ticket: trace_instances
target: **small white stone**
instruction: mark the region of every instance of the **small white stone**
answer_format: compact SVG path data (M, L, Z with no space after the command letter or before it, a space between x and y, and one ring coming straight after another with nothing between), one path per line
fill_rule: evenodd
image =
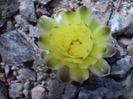
M41 95L45 92L45 89L39 85L35 87L34 87L31 92L33 93L31 93L32 99L40 99L38 98L42 96Z
M29 97L29 93L28 89L24 89L23 92L23 94L26 95L24 96L28 98Z

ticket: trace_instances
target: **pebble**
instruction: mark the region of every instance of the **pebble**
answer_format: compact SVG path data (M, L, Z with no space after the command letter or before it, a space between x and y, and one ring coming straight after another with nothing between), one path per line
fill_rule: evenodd
M29 90L28 89L24 89L23 92L23 93L27 99L29 96Z
M118 41L119 45L123 47L127 47L130 43L131 42L130 39L126 38L122 38L118 39Z
M8 20L5 27L6 27L5 30L5 32L8 32L14 30L13 21L12 20Z
M13 75L16 76L17 76L18 72L17 74L17 71L13 71Z
M22 95L23 85L22 83L12 83L11 85L10 83L9 90L9 96L13 98L14 99L21 96Z
M5 65L4 69L5 71L6 77L7 77L10 70L10 69L9 65Z
M53 99L62 99L62 94L64 91L65 86L64 83L60 83L56 78L55 80L49 81L49 87L50 93L49 91L49 96L51 99L55 98ZM56 89L56 90L55 91L55 89ZM60 91L57 91L58 90Z
M126 76L121 82L122 87L123 85L124 95L126 98L127 99L133 99L133 90L132 92L133 86L133 70L131 70L128 74L127 76L126 74Z
M34 87L31 92L31 95L32 99L40 99L40 98L45 91L45 89L39 85L35 87Z
M78 93L78 87L76 85L69 83L65 85L64 92L62 98L63 99L73 99L71 98L75 97L76 93Z
M133 45L130 44L129 46L128 44L127 51L129 55L133 55Z
M17 77L18 80L25 81L29 80L34 81L36 80L36 72L28 68L23 68L19 70L18 73L19 75Z
M30 87L30 81L27 80L24 84L24 89L29 89Z
M128 60L127 62L124 58L120 58L122 59L116 61L116 64L112 64L111 67L111 71L110 75L111 75L115 78L123 78L132 67L132 66L129 62L128 64Z
M37 27L35 27L31 25L29 25L29 35L30 37L39 38L40 36L41 30Z
M119 52L121 57L125 56L127 53L126 49L121 47L120 45L117 45L117 49Z
M19 70L19 67L17 66L13 66L12 65L11 70Z
M130 43L127 47L127 50L128 54L133 55L133 37Z
M47 75L41 72L38 72L37 75L37 81L45 80L47 76Z
M20 15L17 15L14 17L17 23L17 27L15 28L18 28L23 31L26 32L29 30L29 25L26 19L24 18Z
M8 18L14 15L18 10L19 6L19 2L16 0L8 0L4 1L6 0L1 0L0 5L1 18L2 17L1 19L6 18Z
M36 16L34 2L31 0L20 0L20 4L19 8L20 14L30 22L36 23L37 21L37 16Z

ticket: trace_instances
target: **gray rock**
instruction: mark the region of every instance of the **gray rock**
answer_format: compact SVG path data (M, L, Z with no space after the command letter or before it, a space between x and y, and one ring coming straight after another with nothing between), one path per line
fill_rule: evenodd
M107 61L112 64L113 63L114 63L118 60L125 56L126 56L127 53L126 48L121 47L119 44L116 44L117 47L115 48L117 49L115 54L110 58L106 58Z
M26 18L29 22L33 22L36 23L37 21L37 19L35 11L34 2L31 0L20 0L20 4L19 9L21 15Z
M29 25L29 36L32 37L39 38L40 36L41 30L37 27L35 27L31 25Z
M54 81L50 81L49 88L50 89L49 96L50 98L48 99L62 99L62 94L64 91L64 87L65 87L63 83L61 83L57 80L52 80Z
M10 85L9 88L9 96L14 99L18 97L22 94L23 86L23 84L21 83L14 83Z
M129 23L127 21L124 17L125 16L122 16L119 12L115 11L116 12L113 12L112 16L109 22L109 26L111 27L111 31L114 33L117 33L118 31L123 29L123 28L127 27Z
M30 81L26 81L24 84L24 89L29 89L30 87Z
M130 21L130 22L126 27L121 30L120 30L113 34L115 35L119 35L123 34L131 37L132 35L133 37L133 32L132 34L133 28L132 29L133 25L133 23L132 19L133 21L133 17ZM129 19L130 19L130 18L129 17Z
M110 73L113 77L118 78L123 78L126 74L132 67L131 63L127 62L124 58L120 58L122 59L116 61L116 64L112 64L111 67L111 73Z
M129 61L129 62L133 68L133 57L132 55Z
M6 20L7 19L2 19L0 16L0 28L5 24Z
M40 99L50 99L48 95L44 94L43 93L40 97Z
M120 83L114 80L115 79L106 78L102 78L104 82L104 84L106 87L108 91L106 92L107 98L108 99L119 99L117 98L121 96L122 98L123 96L123 89L122 91L123 88Z
M5 25L5 29L4 32L8 32L14 30L14 25L11 19L7 20L7 21Z
M117 50L114 56L110 58L106 58L107 61L111 64L115 63L116 61L122 58L120 50ZM122 50L123 52L123 49Z
M113 8L113 4L112 0L82 0L82 1L84 4L86 6L91 10L92 14L100 19L103 23L108 24L108 20L109 20L112 13Z
M17 79L23 81L32 80L30 81L35 81L36 79L36 72L34 72L34 71L27 68L23 68L18 71L19 76L17 76Z
M133 35L133 27L132 29L133 25L133 16L132 18L133 10L132 3L130 3L126 0L121 2L121 3L119 2L120 0L119 1L115 0L116 1L112 0L82 0L82 1L84 4L85 5L91 10L93 15L99 18L99 19L110 27L111 27L111 32L112 30L113 35L121 35L119 34Z
M1 17L3 18L7 18L13 16L18 10L19 4L18 0L1 0L0 3L0 7Z
M128 54L133 55L133 37L130 43L127 47L127 50Z
M8 99L7 96L8 92L7 94L7 90L3 83L0 81L0 99Z
M16 0L0 0L0 29L6 22L6 18L8 18L14 15L15 13L16 15L17 10L18 12L19 2Z
M0 0L0 10L1 12L4 7L4 5L6 5L10 3L10 0Z
M117 49L119 52L121 57L125 56L127 53L126 49L121 47L120 45L117 45Z
M115 11L114 9L112 15L109 21L109 25L111 28L112 33L115 35L125 34L128 35L133 35L132 31L133 29L132 30L133 23L132 19L133 21L132 13L133 15L133 10L132 3L128 3L127 1L123 1L122 4L119 5L121 5L119 11L117 9L118 3L114 2L114 4L116 7Z
M32 68L33 69L37 72L39 72L46 73L49 68L46 66L46 62L42 59L38 58L40 59L35 60L33 65Z
M38 4L45 5L49 3L49 2L53 0L32 0L34 1L38 3Z
M103 99L103 96L104 98L107 91L107 89L103 87L100 88L94 91L84 91L86 90L80 91L78 97L80 97L76 99Z
M37 81L41 81L45 79L46 79L47 75L46 75L42 72L38 72L37 75Z
M40 99L40 98L45 91L46 90L42 87L38 85L39 86L34 87L31 92L31 95L32 99Z
M128 54L133 55L133 45L129 44L131 45L128 45L127 50Z
M62 96L62 99L71 99L75 97L78 92L78 90L77 86L71 83L67 83L65 86L64 92Z
M39 56L39 49L37 47L25 33L16 31L17 30L12 30L14 31L3 33L5 34L0 35L0 52L3 63L4 62L10 65L18 65L23 63L24 62L31 61L37 59Z
M105 99L103 98L108 99L117 99L118 97L123 95L122 86L121 87L120 83L117 82L112 79L108 78L92 77L80 88L80 91L78 95L78 98L75 99Z
M122 80L121 82L123 87L124 93L124 97L125 95L126 99L132 99L133 97L133 89L132 91L133 87L133 70L132 70L127 74L129 75L125 75L127 76L123 79Z
M18 27L16 28L21 28L19 29L25 32L27 32L29 29L29 25L26 19L24 18L20 15L17 15L14 17L16 21Z

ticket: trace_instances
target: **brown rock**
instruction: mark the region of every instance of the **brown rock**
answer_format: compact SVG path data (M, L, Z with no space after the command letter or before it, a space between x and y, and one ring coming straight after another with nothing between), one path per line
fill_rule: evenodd
M120 38L119 40L118 38L118 43L123 47L127 47L131 42L131 40L127 38Z

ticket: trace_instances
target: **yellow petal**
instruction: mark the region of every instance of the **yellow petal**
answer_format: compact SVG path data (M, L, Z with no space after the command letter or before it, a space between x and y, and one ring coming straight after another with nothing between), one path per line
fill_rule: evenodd
M42 42L38 41L37 43L40 48L45 50L49 50L50 48L49 44L43 44Z
M95 29L101 25L103 24L93 16L90 20L91 20L90 24L88 25L90 26L88 26L92 33L93 33Z
M57 70L63 67L63 65L60 60L59 60L55 58L54 57L50 52L49 54L48 54L44 56L44 60L46 61L48 67L52 69Z
M79 82L83 80L87 80L89 77L89 73L88 69L84 69L76 68L72 68L70 69L70 73L71 79L72 79L77 82Z
M86 69L93 65L97 62L97 59L89 55L89 56L85 58L83 62L80 64L78 64L78 67L82 69Z
M67 11L65 10L67 9L62 9L58 11L57 11L55 15L54 13L54 19L59 23L61 24L59 25L64 25L64 23L62 17L62 13Z
M43 15L40 20L39 23L41 24L39 26L44 30L48 30L48 31L54 28L59 26L59 24L53 19L44 15Z
M83 7L79 7L76 11L80 14L81 18L85 24L89 26L90 22L91 22L92 16L90 10L85 6L81 6Z
M63 61L63 64L69 67L70 68L76 68L77 66L77 64L72 62Z
M110 28L104 25L102 25L97 28L95 30L92 35L92 40L93 38L94 44L96 44L101 42L108 41L109 40L111 36L110 33Z
M67 82L71 82L72 78L71 80L70 74L70 70L67 66L63 66L62 68L57 71L57 76L60 81L66 83Z
M106 58L108 57L112 57L116 52L116 48L112 45L114 44L108 43L107 44L107 49L103 56L103 57L107 57Z
M106 60L102 59L98 60L96 64L93 66L89 67L90 71L95 74L102 77L108 75L109 75L110 71L110 67Z
M99 43L93 46L92 50L90 54L92 56L96 58L97 59L103 58L102 57L105 52L106 52L106 48L107 48L106 42L102 42L100 43Z
M50 38L50 33L48 32L49 33L43 32L42 32L40 36L38 44L40 48L47 50L49 50L49 46Z
M67 25L72 24L81 24L81 21L79 13L70 11L64 11L66 12L62 12L61 16L62 14L62 18L63 22Z
M67 62L78 63L82 63L83 61L83 59L80 59L76 58L78 59L72 58L64 58L63 60Z

